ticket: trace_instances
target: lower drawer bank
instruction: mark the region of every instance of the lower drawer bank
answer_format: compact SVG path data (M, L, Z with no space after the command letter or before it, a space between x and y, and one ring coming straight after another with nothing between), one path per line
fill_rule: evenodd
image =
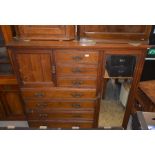
M60 128L65 129L83 129L92 128L94 127L93 122L94 121L71 121L73 120L68 121L58 120L60 121L56 120L58 121L53 120L47 121L34 121L30 120L32 121L28 121L29 127L32 128L39 128L43 126L49 128L58 128L62 129Z
M93 128L95 123L96 118L95 117L95 109L97 102L96 93L96 89L86 89L72 88L68 89L64 88L58 89L60 88L23 88L21 89L23 100L24 98L25 108L29 125L32 128L38 128L41 126L45 126L48 128L66 128L70 129L75 128Z

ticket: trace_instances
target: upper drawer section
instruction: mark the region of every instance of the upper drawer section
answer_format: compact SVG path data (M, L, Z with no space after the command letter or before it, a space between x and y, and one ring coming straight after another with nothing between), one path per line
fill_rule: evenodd
M56 62L59 63L76 63L91 64L98 64L98 55L99 55L98 51L90 51L74 50L55 50L55 54Z

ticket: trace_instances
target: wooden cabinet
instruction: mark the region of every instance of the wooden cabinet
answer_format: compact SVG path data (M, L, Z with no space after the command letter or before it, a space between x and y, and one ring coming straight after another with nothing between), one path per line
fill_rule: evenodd
M104 74L106 63L106 58L110 55L130 55L135 56L136 62L132 82L131 91L129 95L128 103L124 117L124 126L128 121L128 117L130 114L130 107L133 102L134 92L138 84L142 70L142 66L144 62L145 50L146 46L136 47L138 46L120 44L120 45L111 44L90 46L83 46L78 43L63 43L63 45L59 45L59 42L50 42L46 45L39 42L29 43L25 42L21 42L21 44L14 42L9 48L11 51L11 56L20 87L20 91L23 99L27 117L30 127L38 127L42 125L47 125L48 127L59 128L72 128L76 127L85 128L89 127L93 128L98 127L99 112L100 106L99 102L102 95L101 93L103 89L104 81ZM24 76L29 76L29 78L25 80Z
M155 97L154 93L155 81L153 80L149 81L140 82L139 85L138 89L137 89L134 101L132 108L132 113L135 113L137 111L154 112L155 112Z
M0 26L0 119L3 120L24 120L25 118L25 117L22 100L20 93L19 86L18 88L16 77L15 79L13 68L11 63L10 58L8 51L6 47L6 43L8 43L11 39L11 32L9 28L9 26Z
M100 109L100 100L102 96L105 74L106 58L110 55L132 55L136 57L135 69L133 75L131 88L124 117L123 126L124 128L127 124L130 114L132 105L142 70L146 50L148 46L142 42L138 42L138 44L127 43L127 40L135 40L139 41L142 40L146 41L149 31L149 26L121 26L117 27L109 26L80 26L80 31L81 37L100 39L111 39L114 41L110 43L83 44L79 41L49 41L54 39L63 40L68 34L63 32L69 26L17 26L19 40L12 41L8 45L9 51L20 89L21 96L24 103L24 107L30 127L38 127L44 125L53 128L97 128L98 126L99 113ZM115 44L118 40L118 43L122 39L124 44ZM30 39L32 41L26 41L26 39Z
M80 37L83 38L87 38L99 40L103 39L106 40L112 40L112 42L124 42L137 40L138 41L148 41L149 34L151 30L151 26L141 25L81 25L80 27L79 25Z
M6 44L7 41L5 41L6 37L7 37L6 34L4 35L2 30L3 28L4 27L0 26L0 76L12 76L14 74L13 70L9 57L7 49L5 44Z
M42 50L38 49L34 50L35 49L30 49L28 50L18 50L16 51L14 56L14 60L16 64L15 67L18 69L16 69L18 76L19 74L19 79L21 83L22 86L36 87L37 86L54 86L54 78L55 68L53 64L53 60L52 51L50 50Z
M49 25L51 26L45 25L23 25L21 26L16 26L16 28L17 36L21 39L38 40L68 40L75 39L75 26L59 25Z
M17 76L20 86L21 93L24 103L26 111L27 117L30 127L35 127L45 124L49 127L67 128L76 126L84 128L85 127L96 127L98 117L95 116L96 108L98 101L96 89L97 85L97 78L99 70L99 52L95 50L90 50L66 49L58 50L47 48L29 48L25 47L19 49L14 47L11 54Z
M20 94L19 89L17 85L1 85L0 88L0 96L1 108L3 105L3 114L5 111L5 117L2 118L5 120L24 120L25 118L24 110L22 100Z

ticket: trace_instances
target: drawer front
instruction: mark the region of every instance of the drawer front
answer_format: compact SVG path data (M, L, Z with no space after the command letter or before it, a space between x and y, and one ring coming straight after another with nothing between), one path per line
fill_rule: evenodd
M95 98L96 96L96 90L94 89L83 89L85 90L79 89L74 89L76 90L70 89L65 89L61 90L55 89L48 90L47 88L47 90L41 89L25 89L23 90L22 88L22 95L24 99L46 99L50 98L61 99L67 99L65 98L74 99L91 98Z
M130 65L131 67L135 62L135 58L137 57L129 55L123 55L125 56L121 55L120 56L118 55L113 55L111 56L110 57L110 61L112 66L126 66Z
M138 89L136 94L134 103L133 104L133 112L140 111L150 111L151 104L148 98L146 98L146 96Z
M18 85L0 85L0 91L19 91L19 89Z
M81 75L88 76L86 75L91 76L89 75L96 77L97 77L97 66L95 65L87 66L89 65L57 65L56 67L56 71L57 75Z
M55 111L51 112L49 109L49 112L45 113L28 113L28 115L27 115L29 120L44 120L59 119L70 119L74 120L77 119L92 120L94 119L94 113L90 111L69 111L71 112L67 111L61 112Z
M56 62L59 63L65 62L70 63L78 63L93 64L97 64L98 62L98 52L96 51L92 52L88 51L70 50L56 50L55 52Z
M95 108L95 103L96 105L95 101L81 102L75 102L77 101L73 102L47 102L41 101L43 102L39 101L38 102L36 101L27 101L26 100L25 105L27 111L33 110L34 111L36 110L39 111L37 110L41 111L45 111L49 109L68 109L77 110L88 109L93 110L91 109Z
M87 78L88 79L82 78L78 78L74 77L76 78L62 77L58 77L57 80L57 86L60 87L67 87L82 88L96 88L97 81L96 78L89 79Z
M78 129L87 128L85 129L89 128L93 128L93 122L91 121L80 121L68 122L62 121L64 122L60 121L55 122L49 121L29 121L28 123L31 128L39 128L41 126L47 126L47 128L60 128L64 129L62 128L66 129L64 128L71 129Z

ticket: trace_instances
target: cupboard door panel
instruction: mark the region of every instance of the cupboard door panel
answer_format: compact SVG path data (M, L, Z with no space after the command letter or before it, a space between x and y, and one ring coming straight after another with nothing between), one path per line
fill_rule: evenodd
M1 103L2 104L5 111L5 118L3 119L10 120L24 120L25 118L24 110L22 105L22 101L20 97L19 92L15 90L12 90L8 91L4 91L0 93L0 97Z
M121 41L125 42L123 41L127 40L137 40L142 41L146 40L147 41L149 37L149 34L151 30L151 26L145 25L97 25L84 25L80 26L80 36L83 37L95 39L126 39Z
M7 105L9 109L10 114L13 115L22 115L23 113L23 109L21 103L21 101L17 93L15 92L9 92L5 93L5 98Z
M74 39L75 37L75 26L71 25L40 25L24 25L20 26L16 26L16 30L18 37L22 39L39 40L67 40Z
M21 53L17 52L15 55L15 57L17 61L18 69L17 67L17 72L19 72L20 79L22 84L26 86L26 85L29 86L31 85L36 86L34 85L38 86L43 85L52 86L54 85L53 81L52 66L52 56L51 51L45 51L38 50L34 52L33 53L33 49L30 53L24 51ZM41 53L36 53L39 52ZM43 53L44 52L46 53Z

